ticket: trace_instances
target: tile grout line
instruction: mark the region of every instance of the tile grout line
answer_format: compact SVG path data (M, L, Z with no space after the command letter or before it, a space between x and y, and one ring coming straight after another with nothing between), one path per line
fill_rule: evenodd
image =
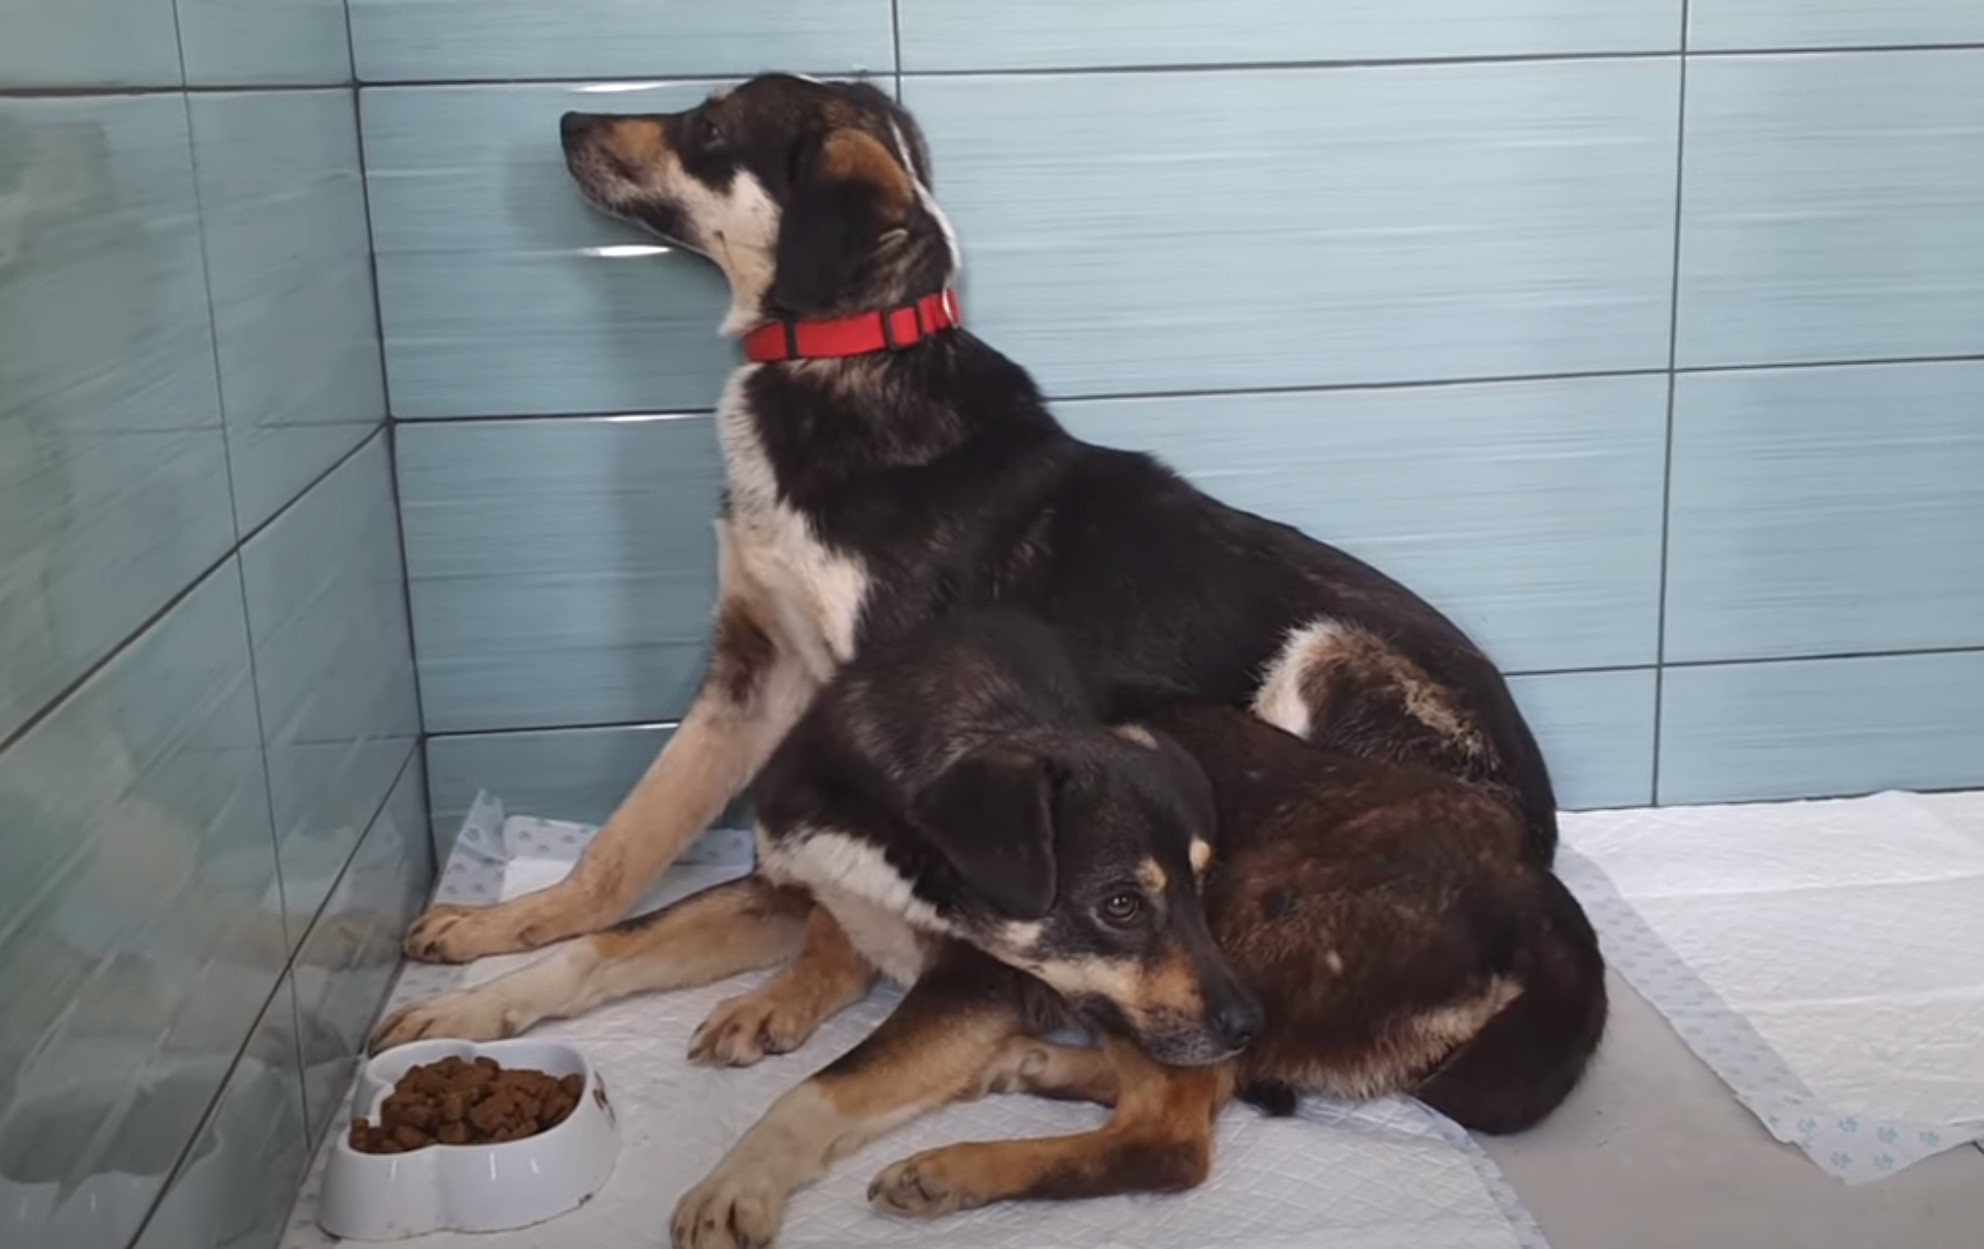
M229 421L229 404L220 347L221 325L212 288L211 253L208 243L208 213L200 178L197 130L192 94L180 94L186 117L189 163L208 324L223 457L235 543L230 553L235 557L237 587L248 657L248 675L254 709L277 892L285 941L289 942L287 889L281 857L282 832L279 823L268 756L269 741L263 709L253 625L248 599L246 566L239 557L247 542L241 531L241 516L232 463L232 432ZM184 46L174 3L175 31L179 38L182 78L185 72Z
M1835 45L1789 45L1746 48L1604 50L1464 55L1079 65L982 67L909 71L901 69L899 23L894 33L897 77L965 78L1085 76L1424 67L1644 60L1667 58L1730 59L1808 56L1975 52L1984 49L1980 41ZM743 72L728 74L696 73L628 76L624 75L353 79L340 82L252 82L172 85L103 83L78 86L0 88L0 98L54 98L109 95L206 94L257 91L295 91L344 87L375 88L526 87L645 81L674 84L733 82L747 75ZM856 65L800 67L830 77L858 78L876 73Z
M1902 368L1926 365L1984 363L1984 352L1951 355L1697 366L1669 369L1658 365L1639 368L1472 376L1391 381L1368 381L1252 387L1218 387L1166 390L1048 394L1049 405L1131 402L1184 399L1214 399L1497 386L1626 378L1656 378L1737 373L1793 372L1853 368ZM713 407L658 408L403 416L392 416L395 426L443 427L456 425L595 420L658 422L704 419L714 415Z
M1680 39L1682 50L1678 69L1673 201L1674 215L1669 287L1670 307L1656 619L1656 649L1651 731L1652 735L1648 802L1655 807L1660 804L1660 790L1670 558L1675 412L1676 405L1682 233L1683 229L1688 62L1687 49L1691 0L1681 0Z
M1699 670L1936 657L1984 655L1984 645L1954 646L1749 657L1601 665L1573 668L1510 669L1503 674L1509 680L1661 672L1667 670ZM679 727L680 717L663 716L654 718L439 730L426 734L427 741L453 741L547 734L645 730L666 731Z
M79 691L187 599L212 576L238 555L241 548L264 532L332 474L358 455L375 437L384 432L383 425L342 455L331 465L304 485L297 494L220 555L197 571L188 581L101 656L51 697L15 729L0 738L0 755L5 753L37 728Z

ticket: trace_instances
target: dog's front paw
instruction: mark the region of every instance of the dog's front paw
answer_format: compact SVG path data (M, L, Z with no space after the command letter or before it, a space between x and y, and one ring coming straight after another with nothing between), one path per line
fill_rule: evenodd
M912 1217L936 1217L984 1204L983 1198L976 1194L966 1176L956 1173L950 1163L955 1154L954 1149L936 1149L898 1162L884 1169L871 1183L868 1190L869 1201L877 1209L890 1214Z
M783 1218L787 1194L782 1186L747 1170L721 1168L686 1194L677 1204L670 1229L673 1249L763 1249L772 1244Z
M802 1045L819 1026L817 1016L778 992L769 984L754 991L721 1001L696 1031L690 1042L689 1058L702 1065L742 1067L755 1064L768 1055L786 1054Z
M468 990L447 994L430 1001L412 1004L390 1015L379 1024L371 1037L370 1050L374 1054L418 1040L438 1038L484 1041L502 1039L516 1034L520 1030L501 1002L491 993Z
M483 957L531 949L542 942L527 927L520 927L509 906L473 907L437 903L416 921L404 939L403 950L410 959L433 963L467 963Z

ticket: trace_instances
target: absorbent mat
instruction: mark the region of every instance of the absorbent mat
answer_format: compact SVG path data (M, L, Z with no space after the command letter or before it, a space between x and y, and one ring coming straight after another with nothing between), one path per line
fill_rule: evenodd
M866 1185L883 1166L921 1150L956 1141L1062 1134L1100 1125L1104 1110L1018 1096L1000 1096L941 1110L840 1161L825 1181L795 1195L778 1243L788 1249L910 1249L938 1243L956 1249L1547 1249L1541 1233L1488 1157L1453 1123L1406 1099L1389 1099L1352 1106L1311 1100L1291 1119L1268 1119L1236 1105L1220 1120L1213 1179L1192 1194L989 1207L931 1222L887 1217L866 1205ZM684 1057L690 1034L714 1005L756 981L742 977L705 990L643 996L536 1030L583 1046L605 1074L620 1109L624 1143L616 1172L605 1189L580 1209L537 1228L497 1234L437 1234L401 1243L416 1249L650 1249L665 1244L673 1205L781 1093L871 1032L896 998L886 990L830 1022L800 1052L735 1071L691 1066ZM548 883L572 865L592 829L502 814L496 803L481 801L472 812L441 879L440 901L487 902ZM530 958L525 954L459 968L408 965L394 991L393 1006L482 980ZM649 902L686 894L746 870L741 861L679 865ZM314 1249L334 1242L313 1224L321 1158L283 1241L291 1249Z
M1798 1145L1819 1167L1852 1184L1881 1178L1935 1153L1984 1138L1984 794L1926 796L1886 793L1860 799L1579 813L1564 816L1559 872L1589 912L1610 963L1658 1010L1779 1141Z

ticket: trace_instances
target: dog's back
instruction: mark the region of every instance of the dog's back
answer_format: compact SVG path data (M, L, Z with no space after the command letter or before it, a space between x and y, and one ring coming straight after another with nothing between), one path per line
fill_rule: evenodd
M1145 720L1193 753L1214 786L1221 839L1204 889L1208 921L1241 980L1263 1002L1266 1028L1241 1061L1241 1087L1270 1108L1296 1087L1352 1097L1409 1091L1471 1128L1503 1133L1530 1127L1574 1087L1601 1035L1606 1009L1603 966L1595 935L1575 900L1549 871L1523 859L1523 817L1506 795L1422 769L1320 751L1245 714L1194 704L1162 710Z

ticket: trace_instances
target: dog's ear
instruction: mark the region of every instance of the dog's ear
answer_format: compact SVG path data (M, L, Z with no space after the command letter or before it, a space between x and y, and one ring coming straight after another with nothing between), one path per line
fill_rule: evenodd
M970 888L1004 915L1022 919L1036 919L1050 910L1057 891L1053 814L1059 771L1045 757L1020 749L995 745L975 751L958 760L915 797L909 813L914 824L958 871Z
M831 307L889 233L904 227L915 200L914 186L897 156L871 134L854 128L837 128L803 141L795 157L792 184L781 218L769 301L776 312L799 317Z

